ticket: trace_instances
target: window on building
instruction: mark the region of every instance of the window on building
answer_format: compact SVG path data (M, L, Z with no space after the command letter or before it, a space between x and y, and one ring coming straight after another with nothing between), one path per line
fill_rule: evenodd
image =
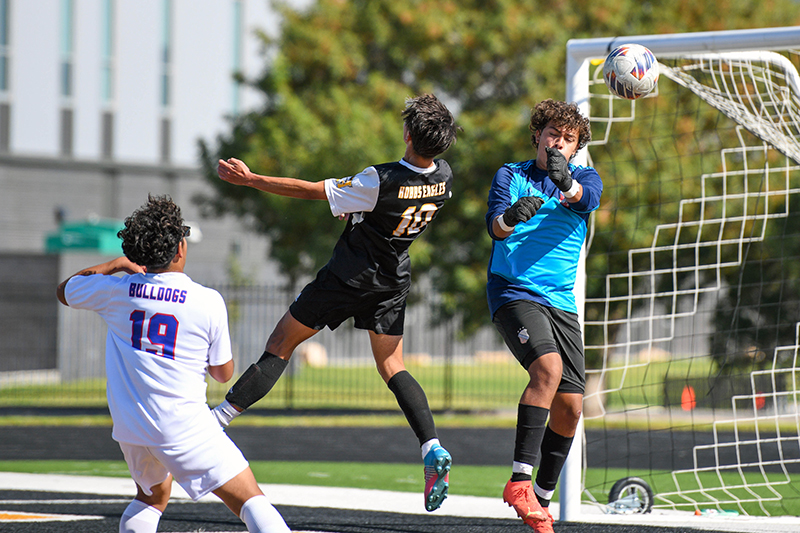
M73 20L74 8L72 0L61 0L60 65L60 85L62 97L72 97L73 46Z
M241 69L243 50L243 40L244 36L243 25L243 6L241 0L234 0L233 5L233 60L232 64L234 73L239 73ZM241 85L237 77L232 78L232 115L238 115L240 109Z
M171 126L170 122L171 84L172 28L172 0L162 0L162 28L161 51L161 95L162 119L160 131L161 144L161 158L162 162L168 162L171 157L171 147L170 138Z
M71 156L73 151L73 110L72 106L73 86L73 51L74 17L74 5L73 0L61 0L60 61L60 90L62 101L60 116L60 124L61 138L60 147L62 156Z
M10 81L9 77L10 61L10 51L11 45L9 20L10 0L0 0L0 153L8 153L10 150L10 118L11 110L9 101Z
M104 0L103 3L101 43L101 95L104 105L109 106L113 102L114 94L114 11L114 4L113 0Z
M113 107L115 94L114 77L114 55L115 51L114 44L114 25L115 19L114 0L103 0L102 10L101 49L101 95L103 107L101 114L101 156L105 159L112 159L114 154L113 134L114 120Z

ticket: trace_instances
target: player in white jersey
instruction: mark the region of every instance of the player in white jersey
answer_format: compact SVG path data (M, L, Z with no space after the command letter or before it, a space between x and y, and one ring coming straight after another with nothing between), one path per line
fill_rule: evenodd
M57 286L57 297L63 305L97 312L108 325L106 348L107 398L113 421L113 438L118 442L137 487L137 495L122 514L119 530L126 533L154 533L170 496L173 477L195 501L209 493L215 493L247 526L249 532L290 533L282 517L262 493L242 453L218 425L206 402L206 372L219 382L228 382L234 371L226 306L219 292L195 283L184 273L190 228L184 225L179 208L169 197L148 197L148 202L125 220L125 227L119 232L125 256L80 271Z

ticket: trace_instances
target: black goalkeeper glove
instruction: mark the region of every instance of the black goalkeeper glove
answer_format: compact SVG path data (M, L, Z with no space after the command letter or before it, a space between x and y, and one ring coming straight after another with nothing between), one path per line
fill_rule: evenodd
M573 185L573 180L570 175L568 167L568 162L561 152L555 148L547 147L545 149L547 153L547 166L548 174L550 178L560 191L565 192L569 191Z
M518 199L514 204L507 208L502 216L502 220L507 227L511 227L515 226L519 223L528 221L534 216L543 203L543 199L538 197L526 196Z

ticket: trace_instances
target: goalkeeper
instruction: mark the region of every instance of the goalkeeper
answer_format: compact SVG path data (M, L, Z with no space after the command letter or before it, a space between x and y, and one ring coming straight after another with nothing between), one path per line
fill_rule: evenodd
M602 180L593 168L572 166L569 162L591 139L589 121L581 115L576 105L547 99L537 104L531 114L530 129L537 159L503 165L495 174L488 197L487 228L494 243L488 269L487 294L492 320L512 353L528 373L530 379L519 402L512 475L503 492L503 498L530 527L539 532L552 532L553 519L548 507L572 442L580 416L585 385L583 345L573 290L578 263L590 213L598 208L602 189ZM532 477L537 458L542 460L533 485Z

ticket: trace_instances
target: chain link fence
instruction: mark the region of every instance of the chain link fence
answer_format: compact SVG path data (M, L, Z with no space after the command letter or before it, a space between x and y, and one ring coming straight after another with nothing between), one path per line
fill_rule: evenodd
M105 348L106 326L95 313L61 307L55 299L54 285L36 280L55 276L24 276L32 267L21 264L20 275L0 279L0 320L4 347L0 353L0 406L61 407L105 406ZM422 385L434 410L493 410L514 408L527 378L487 319L487 326L469 337L462 336L458 320L438 321L435 314L436 293L417 294L407 311L404 340L405 361L408 369ZM350 320L333 331L325 329L298 347L286 372L271 393L253 407L271 409L333 409L366 410L397 409L395 399L378 374L372 357L368 333L354 328ZM226 300L237 376L262 355L268 335L296 296L295 292L278 286L243 286L215 285ZM209 379L208 398L212 405L221 400L230 384L219 384Z

